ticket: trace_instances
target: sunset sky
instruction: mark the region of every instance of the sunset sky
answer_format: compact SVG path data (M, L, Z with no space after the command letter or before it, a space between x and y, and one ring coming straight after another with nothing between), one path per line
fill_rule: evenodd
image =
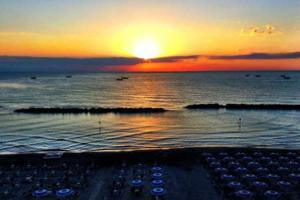
M60 68L65 69L64 63L68 65L68 69L72 69L72 62L62 62L55 57L65 57L86 59L82 65L73 67L76 69L92 70L141 71L197 71L226 70L300 70L300 0L294 0L162 0L61 0L40 1L35 0L0 0L0 57L0 71L8 70L11 63L18 58L10 58L14 56L47 57L44 61L52 60L57 68L58 63L63 63ZM23 69L19 61L13 64L17 70L27 69L28 62L22 58ZM120 62L119 57L126 57L126 62ZM90 58L97 58L100 62L93 60L92 65ZM159 57L168 57L164 59L154 59Z

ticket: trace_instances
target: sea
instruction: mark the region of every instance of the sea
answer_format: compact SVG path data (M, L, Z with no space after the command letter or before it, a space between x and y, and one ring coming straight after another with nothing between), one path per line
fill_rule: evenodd
M258 147L300 149L300 111L294 110L229 110L223 109L189 110L184 107L190 104L196 104L217 103L221 104L234 103L257 104L300 104L300 72L285 71L277 72L212 72L178 73L0 73L0 153L14 153L35 152L51 150L58 150L78 152L87 151L126 151L150 149L180 148L216 146ZM24 114L14 113L15 109L30 107L126 107L130 108L143 107L166 108L168 112L149 114L45 114ZM129 77L122 81L115 80L123 76ZM284 79L280 75L288 75L291 79ZM68 74L73 77L67 79ZM37 79L30 79L34 75Z

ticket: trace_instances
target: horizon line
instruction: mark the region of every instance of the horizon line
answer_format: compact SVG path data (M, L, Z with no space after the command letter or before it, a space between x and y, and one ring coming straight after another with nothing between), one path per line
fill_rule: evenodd
M255 59L268 59L266 60L273 59L296 59L300 58L300 50L298 51L275 52L271 53L272 52L263 52L257 51L241 54L218 54L214 55L208 54L188 54L164 56L159 56L147 59L134 56L116 56L118 55L112 56L114 55L108 56L73 56L69 55L55 56L47 55L49 56L41 55L0 55L0 58L31 58L60 59L89 59L112 58L124 58L144 60L144 61L168 58L172 58L181 59L182 57L188 59L193 58L197 58L201 57L216 60L225 60L229 59L232 60Z
M281 70L275 69L265 70L267 69L258 70L260 69L247 70L249 69L245 70L205 70L185 71L0 71L0 73L46 73L44 74L49 73L57 74L55 73L63 74L67 74L86 73L200 73L227 72L272 72L300 72L300 68L299 70L289 69Z

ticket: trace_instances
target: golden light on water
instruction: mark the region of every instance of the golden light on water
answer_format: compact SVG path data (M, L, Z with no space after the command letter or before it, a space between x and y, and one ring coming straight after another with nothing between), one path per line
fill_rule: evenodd
M148 59L157 57L159 54L159 49L158 45L154 40L146 39L144 40L140 40L134 43L133 48L133 55L139 58Z

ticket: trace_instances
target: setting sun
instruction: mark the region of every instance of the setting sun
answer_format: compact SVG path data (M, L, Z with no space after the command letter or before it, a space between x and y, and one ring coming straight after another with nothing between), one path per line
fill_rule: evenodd
M151 40L143 40L136 42L133 47L133 55L139 58L148 59L157 57L159 53L159 49L158 46L155 41Z

